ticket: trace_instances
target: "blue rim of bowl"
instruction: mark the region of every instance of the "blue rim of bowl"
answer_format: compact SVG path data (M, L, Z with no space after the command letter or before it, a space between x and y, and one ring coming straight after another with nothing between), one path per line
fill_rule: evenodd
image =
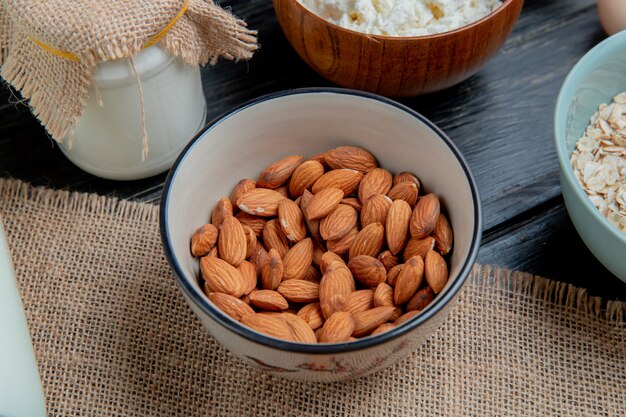
M583 204L596 220L605 225L612 235L626 244L626 235L619 231L608 219L601 215L598 209L594 206L582 187L575 175L571 166L570 161L571 153L568 151L566 143L566 127L567 113L576 89L574 86L579 86L584 79L583 75L579 72L591 62L595 61L599 56L605 54L607 49L611 49L615 47L619 44L626 44L626 30L605 39L590 50L581 58L577 62L567 75L560 89L556 103L554 121L554 136L558 159L566 181L570 183ZM559 122L560 118L562 122L562 126ZM600 105L598 102L596 107Z
M249 101L222 114L206 125L189 143L183 150L175 162L167 177L161 198L159 223L162 241L166 258L174 271L174 275L179 286L189 299L206 314L222 326L240 336L254 343L289 352L313 354L329 354L351 352L366 349L395 339L409 332L435 316L455 295L463 285L469 275L477 257L482 235L482 206L476 181L460 151L448 136L432 122L417 112L393 100L374 94L355 90L329 87L330 88L306 88L287 90L265 95ZM462 266L455 282L442 293L437 296L433 302L416 317L387 332L350 342L329 344L308 344L286 341L261 334L238 323L209 302L208 298L195 291L191 283L197 277L189 277L185 280L185 275L179 263L175 258L170 242L167 222L168 212L169 191L178 169L195 144L210 130L224 120L248 108L266 101L293 95L323 93L350 95L378 101L394 107L416 118L435 132L454 154L462 168L469 183L474 205L474 221L476 226L473 232L469 253Z

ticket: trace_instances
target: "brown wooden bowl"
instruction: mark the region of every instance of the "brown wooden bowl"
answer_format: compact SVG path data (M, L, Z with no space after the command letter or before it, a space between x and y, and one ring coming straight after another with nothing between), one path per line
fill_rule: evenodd
M504 0L502 6L482 19L452 31L433 35L414 37L395 37L366 34L343 28L327 21L306 8L297 0L273 0L276 16L285 35L300 57L312 68L327 79L341 86L368 91L388 96L412 96L441 90L461 82L478 71L482 66L502 45L512 30L523 6L523 0Z

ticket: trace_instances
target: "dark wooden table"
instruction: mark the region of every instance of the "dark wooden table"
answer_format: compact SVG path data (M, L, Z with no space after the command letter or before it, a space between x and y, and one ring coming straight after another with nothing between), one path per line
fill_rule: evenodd
M626 300L626 286L603 267L587 249L575 231L564 206L558 179L559 169L553 141L553 112L558 91L567 73L582 55L605 37L599 23L594 0L527 0L522 15L514 31L500 52L476 75L461 84L446 91L426 96L399 100L430 118L450 136L465 155L478 181L482 194L485 219L483 244L478 261L538 274L588 288L590 293L612 299ZM153 203L158 203L165 174L139 181L117 182L96 178L75 167L65 158L23 104L5 86L0 89L0 175L22 179L36 185L103 194ZM260 95L290 88L330 85L298 59L282 34L274 16L270 0L234 0L221 5L231 7L234 13L248 22L250 27L258 30L261 48L251 61L236 63L225 61L203 71L203 81L210 119L235 106Z

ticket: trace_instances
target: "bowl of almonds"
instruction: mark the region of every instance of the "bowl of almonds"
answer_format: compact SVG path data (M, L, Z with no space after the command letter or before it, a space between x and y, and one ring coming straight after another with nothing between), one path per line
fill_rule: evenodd
M255 367L288 378L310 381L333 381L357 378L390 365L417 349L447 316L473 265L480 242L482 223L480 201L476 184L464 159L448 137L424 117L393 101L367 93L338 89L299 89L263 97L227 113L203 129L181 154L166 182L161 205L161 230L165 253L184 297L210 333L236 356Z

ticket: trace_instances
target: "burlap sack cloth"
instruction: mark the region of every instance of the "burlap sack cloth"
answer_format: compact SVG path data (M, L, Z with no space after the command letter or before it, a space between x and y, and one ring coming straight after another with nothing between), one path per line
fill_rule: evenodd
M18 90L28 100L33 112L53 138L59 141L71 136L74 128L85 107L97 64L104 61L132 57L142 49L157 43L173 56L181 58L190 65L203 65L220 57L231 59L248 59L256 47L255 32L246 29L245 23L214 4L211 0L135 0L131 1L105 0L0 0L0 76Z
M50 416L333 416L626 416L626 304L589 298L583 290L537 277L477 266L445 325L415 354L390 369L352 382L327 385L290 382L252 370L215 343L196 319L178 291L162 253L155 206L83 194L37 189L13 180L0 180L0 211L6 227L46 396Z

